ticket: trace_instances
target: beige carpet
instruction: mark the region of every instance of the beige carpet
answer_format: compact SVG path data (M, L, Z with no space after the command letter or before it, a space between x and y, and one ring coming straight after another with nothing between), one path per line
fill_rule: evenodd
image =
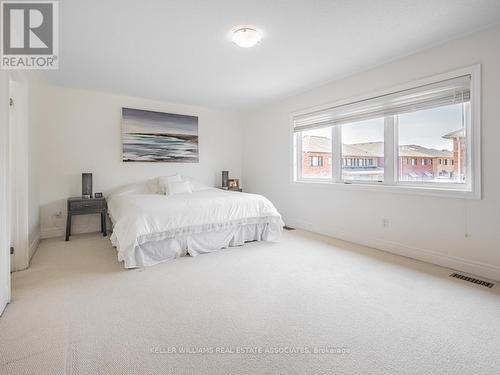
M13 300L0 320L0 374L352 374L500 374L500 294L498 284L492 290L448 277L449 270L349 244L296 231L286 233L280 244L256 243L194 258L184 258L147 269L125 271L117 264L115 251L107 240L95 234L74 236L69 243L58 239L43 241L29 270L13 274ZM189 350L191 354L179 354L178 350Z

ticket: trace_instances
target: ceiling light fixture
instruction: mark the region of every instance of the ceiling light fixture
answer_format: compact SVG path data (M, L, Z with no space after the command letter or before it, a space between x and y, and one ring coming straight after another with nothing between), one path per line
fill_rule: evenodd
M237 45L244 48L248 48L252 47L262 40L263 35L261 31L250 27L242 27L233 31L232 37L232 41Z

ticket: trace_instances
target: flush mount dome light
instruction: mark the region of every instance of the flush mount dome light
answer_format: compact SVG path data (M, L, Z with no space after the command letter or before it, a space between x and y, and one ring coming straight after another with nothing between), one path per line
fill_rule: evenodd
M242 27L233 31L232 37L232 41L237 45L244 48L248 48L252 47L262 40L263 35L262 32L256 29L249 27Z

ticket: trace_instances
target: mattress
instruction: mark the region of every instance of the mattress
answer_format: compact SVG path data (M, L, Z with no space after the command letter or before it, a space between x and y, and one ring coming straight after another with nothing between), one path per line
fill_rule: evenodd
M209 188L204 190L174 195L131 193L111 197L108 201L108 207L113 226L112 243L117 248L119 261L123 261L125 268L149 266L180 257L188 254L194 256L232 246L239 246L245 242L254 240L273 241L279 240L283 225L280 214L269 200L260 195Z

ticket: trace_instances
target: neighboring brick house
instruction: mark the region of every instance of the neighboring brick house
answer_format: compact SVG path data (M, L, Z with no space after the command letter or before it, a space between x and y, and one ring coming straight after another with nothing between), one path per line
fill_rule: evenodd
M404 181L423 181L438 178L452 178L454 166L452 152L448 150L438 150L415 145L404 145L400 147L399 157L400 169L400 179Z
M302 175L306 177L326 177L331 176L332 165L331 164L331 139L326 137L314 136L303 136L302 150L303 154L302 165Z
M466 170L466 162L467 158L466 156L467 148L465 140L465 134L463 129L459 129L459 130L449 133L443 136L444 139L453 139L453 156L454 172L456 176L460 176L461 182L465 182Z
M375 180L381 179L383 175L384 161L383 153L384 155L383 142L374 142L351 145L343 145L342 153L343 157L342 163L344 167L343 172L348 180L350 174L364 175L366 179ZM331 176L332 167L331 150L331 141L329 138L320 136L304 136L302 147L303 156L302 161L302 175L305 177L327 177Z
M342 155L343 177L348 180L354 178L358 179L361 178L365 180L379 181L383 180L384 164L384 142L371 142L369 143L347 144L342 144Z
M442 138L453 139L453 151L445 150L439 150L416 145L402 145L399 152L400 174L400 179L404 181L422 181L440 179L451 179L455 178L465 171L465 158L466 146L463 131L456 131L446 135ZM343 174L345 179L354 178L374 181L383 179L384 161L384 142L371 142L369 143L346 144L342 145L342 158ZM327 177L331 176L332 165L331 160L331 141L328 137L316 136L304 136L302 148L303 155L302 164L302 173L304 177Z

